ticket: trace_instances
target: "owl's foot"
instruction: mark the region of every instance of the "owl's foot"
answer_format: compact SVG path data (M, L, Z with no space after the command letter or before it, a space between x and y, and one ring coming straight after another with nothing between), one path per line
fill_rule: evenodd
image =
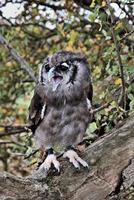
M46 170L44 171L49 171L50 167L51 169L52 163L54 167L59 173L60 171L60 164L56 157L57 156L53 154L53 149L52 148L47 151L47 156L44 162L41 164L40 169L43 168Z
M66 151L63 155L64 158L68 158L70 162L75 166L73 167L80 169L80 164L84 167L85 167L89 168L88 164L86 163L88 162L86 162L78 156L78 154L74 151L76 150L70 149Z

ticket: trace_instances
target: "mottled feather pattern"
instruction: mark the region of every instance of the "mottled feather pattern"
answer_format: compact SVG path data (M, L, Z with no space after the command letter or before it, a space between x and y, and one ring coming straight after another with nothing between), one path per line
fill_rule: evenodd
M32 119L33 125L36 121L36 117L40 115L40 123L36 126L35 133L35 137L40 147L44 147L44 150L55 146L59 146L65 149L69 144L74 146L81 142L89 122L90 122L90 116L88 108L87 97L90 102L92 101L92 87L90 75L90 71L86 59L83 55L79 53L74 53L65 51L61 51L51 56L48 56L44 61L39 73L39 82L35 88L35 92L30 106L31 107L31 116L36 110L36 114L34 119ZM36 103L38 98L39 103ZM50 79L50 73L52 77ZM56 87L56 90L52 89Z

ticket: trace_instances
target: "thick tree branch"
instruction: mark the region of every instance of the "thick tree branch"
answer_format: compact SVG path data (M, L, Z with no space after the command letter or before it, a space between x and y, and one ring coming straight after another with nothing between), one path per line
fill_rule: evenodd
M57 176L56 174L49 173L49 175L42 169L35 172L31 175L24 178L16 177L10 174L6 173L0 173L0 196L2 200L9 198L16 200L21 199L26 199L31 200L35 199L40 200L66 200L64 199L73 200L79 200L84 199L99 200L108 199L106 200L114 199L118 199L122 187L126 190L134 184L133 174L134 174L133 162L134 152L134 116L130 116L130 118L126 121L122 127L110 133L104 137L98 140L92 144L87 148L85 153L81 156L89 163L90 167L89 171L81 168L80 171L74 169L67 161L60 157L61 169L61 174ZM123 200L123 198L119 198L119 199Z
M10 53L16 61L20 64L22 69L27 72L29 76L30 76L32 80L36 82L37 80L32 69L31 68L28 64L18 53L7 41L1 34L0 36L0 43L4 45L6 49L7 48L8 49Z

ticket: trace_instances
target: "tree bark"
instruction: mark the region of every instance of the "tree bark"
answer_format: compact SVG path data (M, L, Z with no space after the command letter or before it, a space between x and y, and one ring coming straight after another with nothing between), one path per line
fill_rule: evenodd
M126 199L120 195L123 191L134 185L134 114L126 121L122 127L114 129L112 132L106 135L102 138L90 145L86 150L81 156L88 162L90 166L89 170L81 168L80 170L74 169L68 161L62 159L60 160L62 167L60 175L52 174L46 174L45 171L41 170L34 172L30 176L26 177L15 177L15 176L5 172L0 174L0 200L42 200L59 200L63 199L80 200L95 200L114 199L118 199L119 194L121 199Z

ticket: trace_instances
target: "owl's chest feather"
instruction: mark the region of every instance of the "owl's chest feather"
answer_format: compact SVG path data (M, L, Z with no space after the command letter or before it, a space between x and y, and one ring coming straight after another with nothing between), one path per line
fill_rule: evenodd
M66 104L58 107L53 106L47 107L47 110L45 116L40 125L37 129L35 133L35 135L40 144L44 146L51 146L59 144L62 146L69 144L72 144L79 143L86 129L89 122L89 114L86 100L79 102L76 104Z
M48 110L44 119L44 123L50 124L48 125L51 127L58 126L59 128L63 128L63 126L67 126L66 125L71 123L74 122L74 123L77 122L85 121L87 117L88 113L88 110L87 105L85 101L79 103L74 105L66 104L62 106L56 107L52 107L48 108Z

